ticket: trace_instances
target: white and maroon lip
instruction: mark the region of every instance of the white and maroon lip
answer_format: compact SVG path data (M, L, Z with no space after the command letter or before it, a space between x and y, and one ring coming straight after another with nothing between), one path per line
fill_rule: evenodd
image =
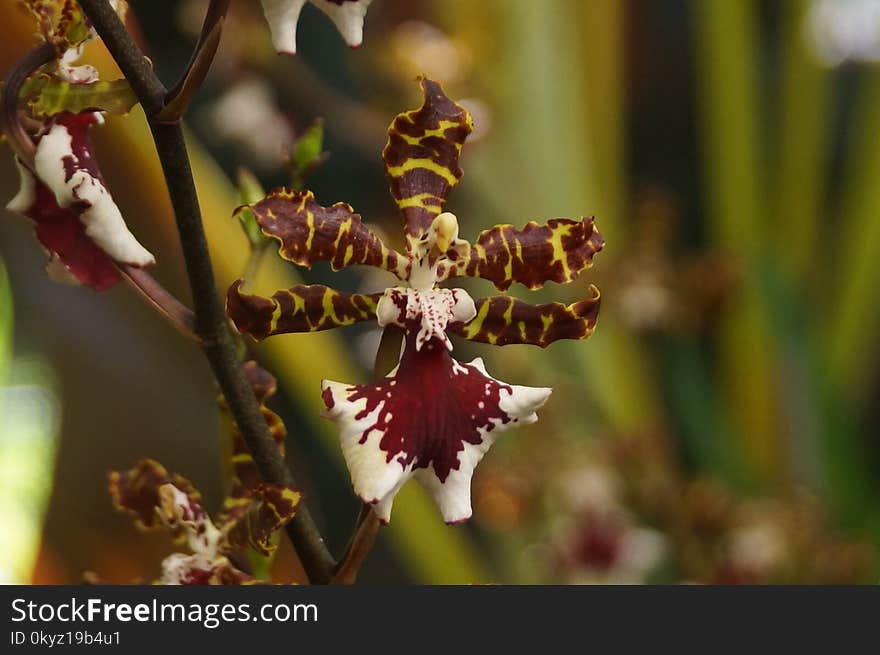
M430 341L439 339L451 352L452 344L446 334L447 324L458 322L467 323L476 316L475 304L470 295L462 289L433 289L425 290L403 287L395 287L386 290L376 307L377 323L382 327L393 324L407 329L417 325L416 342L416 349L420 350Z
M433 339L418 349L416 331L409 331L400 366L383 380L372 385L350 385L329 381L322 384L327 417L340 425L343 454L350 471L355 492L364 502L373 504L379 518L388 523L394 497L404 483L413 475L432 494L446 522L457 523L471 517L470 484L474 469L500 433L516 425L537 421L536 410L546 402L551 389L509 385L488 376L481 359L463 365L453 359L440 339Z

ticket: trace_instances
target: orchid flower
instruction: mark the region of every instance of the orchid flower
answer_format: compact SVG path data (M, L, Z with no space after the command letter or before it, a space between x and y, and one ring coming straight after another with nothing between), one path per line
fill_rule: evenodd
M263 10L271 31L273 44L279 53L296 54L296 33L299 16L307 0L262 0ZM363 39L363 26L365 14L372 0L308 0L332 20L346 43L353 48L359 47Z
M334 271L351 264L364 264L390 271L401 283L377 294L347 294L322 285L298 285L267 298L243 293L239 279L227 294L227 311L239 331L259 339L282 333L317 331L374 319L382 326L398 326L404 330L405 342L398 366L380 381L364 386L325 380L322 384L325 416L339 424L343 452L356 494L387 524L396 492L413 476L434 496L446 523L462 522L471 516L470 484L474 469L498 435L513 426L535 422L552 389L505 384L489 375L480 357L467 364L452 359L449 333L493 345L530 344L545 347L559 339L584 339L594 331L599 305L599 291L591 286L589 297L573 304L552 303L534 306L505 295L475 300L462 288L438 288L438 284L458 276L481 277L503 291L516 282L534 290L549 281L568 283L592 263L593 255L605 245L592 219L553 219L542 225L530 221L522 230L503 224L482 232L473 244L459 238L458 219L443 208L448 194L462 176L458 157L473 124L467 111L447 97L437 83L423 78L424 103L420 109L401 114L392 122L383 156L393 195L405 219L406 249L402 254L385 245L346 203L322 208L311 193L280 189L244 209L251 211L264 234L279 241L280 256L304 267L325 259Z
M37 74L23 89L31 122L37 126L33 134L33 161L16 160L20 178L20 190L6 208L34 220L36 236L49 255L48 273L54 280L90 286L100 292L122 279L115 263L143 267L154 263L154 256L142 246L128 229L119 208L110 194L97 163L89 136L91 126L103 124L103 112L93 110L106 104L114 111L128 112L134 102L127 86L99 81L97 71L91 66L74 66L84 47L95 35L76 3L65 0L50 2L25 2L26 6L40 18L44 39L55 46L58 53L53 72Z
M262 483L254 463L234 423L229 460L232 485L215 523L204 510L199 493L188 480L178 475L170 475L162 465L153 460L142 460L130 471L110 473L109 490L114 506L133 515L140 530L151 530L164 527L175 537L185 539L192 553L175 552L163 560L160 584L240 584L254 582L253 577L233 564L249 549L267 557L273 553L278 543L272 537L293 518L301 496L296 490L286 486ZM279 416L265 406L265 400L275 393L276 383L272 376L253 362L247 362L245 372L258 399L279 451L283 457L286 430ZM221 407L226 407L221 397Z

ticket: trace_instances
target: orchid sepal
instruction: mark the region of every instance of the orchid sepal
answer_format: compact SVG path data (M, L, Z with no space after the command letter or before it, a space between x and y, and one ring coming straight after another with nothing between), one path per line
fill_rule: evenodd
M329 207L320 206L311 191L301 192L281 188L275 190L258 202L244 206L252 212L264 235L275 239L279 245L278 253L282 258L302 266L310 267L317 261L328 261L334 271L355 264L367 265L386 270L403 279L407 276L408 259L391 249L361 221L361 217L347 203L337 203Z
M449 324L449 331L471 341L500 346L512 344L527 344L545 348L559 340L581 340L590 337L596 328L601 297L598 289L591 285L589 297L568 305L556 302L537 305L533 305L509 296L495 296L475 301L475 317L467 322L453 322Z
M319 331L348 325L376 318L376 306L383 294L348 294L323 285L296 285L290 289L278 291L270 298L245 293L241 291L242 280L237 280L227 292L227 313L241 333L249 335L258 340L277 334Z

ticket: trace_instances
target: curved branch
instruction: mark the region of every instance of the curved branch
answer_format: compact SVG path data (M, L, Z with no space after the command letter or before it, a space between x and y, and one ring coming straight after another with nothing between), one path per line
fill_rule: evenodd
M194 330L194 313L163 287L145 269L127 264L116 264L125 279L134 289L183 334L197 342L201 342Z
M18 158L29 168L33 168L33 161L35 150L34 143L21 124L18 113L19 109L19 96L22 86L30 75L44 65L52 61L56 55L55 48L51 43L45 42L33 49L19 61L8 76L3 86L2 101L2 111L0 111L0 126L8 138L10 146Z
M186 111L208 73L219 45L223 26L230 0L212 0L207 10L200 36L186 70L172 90L167 94L165 106L157 117L158 122L171 123L179 121Z
M165 125L157 119L164 107L167 91L107 0L80 0L80 4L135 92L147 116L173 207L192 294L195 314L195 331L201 340L204 352L260 474L267 482L296 487L293 476L277 449L252 388L245 375L216 287L199 205L182 129L179 123ZM307 508L302 503L287 530L311 583L327 583L332 576L335 564Z

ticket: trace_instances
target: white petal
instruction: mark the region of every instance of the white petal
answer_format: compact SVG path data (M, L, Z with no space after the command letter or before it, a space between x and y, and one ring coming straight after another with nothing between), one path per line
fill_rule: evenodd
M159 488L161 515L163 520L172 528L182 527L187 535L190 548L197 554L209 559L217 556L221 534L201 506L192 502L188 496L172 484L166 483Z
M71 134L64 125L56 124L39 140L35 155L35 169L38 176L54 194L59 206L66 208L76 203L85 203L89 206L78 214L86 229L86 234L114 260L136 266L144 266L154 263L154 256L140 244L128 229L116 204L103 184L79 166L69 178L65 166L65 159L73 156Z
M279 53L296 54L296 32L299 15L306 0L262 0L263 11L270 28L274 47Z
M327 0L309 0L316 6L324 12L333 21L344 40L350 47L357 47L361 45L363 40L363 29L364 17L372 0L345 0L340 4Z
M474 470L494 441L497 432L497 428L491 432L480 432L483 439L480 444L463 443L464 448L459 454L459 470L451 470L445 481L441 482L431 467L416 470L415 477L431 495L437 504L444 521L449 524L461 523L472 516L471 501L471 482Z
M391 502L402 485L412 474L412 465L404 466L395 458L388 462L386 453L378 447L383 435L375 429L369 433L364 443L360 443L365 431L375 423L376 417L385 404L380 404L375 410L360 418L355 418L366 406L366 398L353 402L346 399L351 385L325 380L322 384L325 403L332 406L324 412L324 416L336 422L339 427L342 452L351 476L354 492L366 503L375 504L377 516L387 522L390 516Z
M13 212L22 213L26 211L32 207L35 201L35 178L32 172L26 167L16 157L15 161L20 177L20 186L16 196L7 203L6 209Z

